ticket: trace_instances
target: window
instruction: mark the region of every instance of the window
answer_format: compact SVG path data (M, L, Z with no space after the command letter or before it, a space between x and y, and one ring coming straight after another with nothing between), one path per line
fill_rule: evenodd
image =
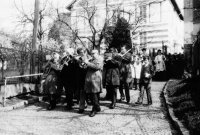
M140 18L141 22L144 22L145 24L146 20L146 5L142 5L140 8Z
M140 35L140 44L142 45L146 45L147 41L147 37L145 36L147 36L146 32L141 32Z
M162 21L161 20L161 3L160 2L158 3L151 3L149 6L149 19L151 23L158 22Z

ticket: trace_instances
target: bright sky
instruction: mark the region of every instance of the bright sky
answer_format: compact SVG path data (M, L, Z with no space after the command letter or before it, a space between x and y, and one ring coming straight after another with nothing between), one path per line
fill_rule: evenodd
M3 29L5 31L12 31L15 27L17 23L16 24L17 18L17 17L19 14L19 13L16 9L14 2L15 1L15 2L18 7L22 7L22 5L23 5L25 12L30 13L32 10L33 12L35 0L4 0L0 0L0 30ZM53 6L61 8L61 7L64 8L73 0L48 0L49 1L53 3ZM47 0L45 0L40 0L41 3L45 1Z

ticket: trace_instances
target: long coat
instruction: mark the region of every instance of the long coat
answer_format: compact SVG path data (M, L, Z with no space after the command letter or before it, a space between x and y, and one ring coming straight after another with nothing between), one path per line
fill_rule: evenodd
M58 84L58 78L60 70L58 67L59 66L58 63L53 62L49 62L46 66L51 66L50 72L49 73L45 79L44 86L43 84L44 94L59 94L61 93L57 90Z
M87 94L88 93L98 93L102 92L103 85L102 82L102 71L101 71L103 68L103 59L100 55L98 58L92 60L92 61L87 63L88 70L86 76L85 80L85 84L84 88Z
M122 58L122 61L120 67L120 80L125 82L130 83L132 79L131 63L132 58L130 53L125 54Z
M118 58L115 56L114 55L112 59L107 61L105 59L105 63L104 67L106 68L105 81L105 85L119 86L120 84L120 76L119 67L121 62L120 62L119 58Z

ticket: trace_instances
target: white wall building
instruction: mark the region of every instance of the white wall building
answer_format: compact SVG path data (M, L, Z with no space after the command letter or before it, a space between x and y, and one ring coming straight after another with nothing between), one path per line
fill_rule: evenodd
M162 49L163 45L167 46L167 53L178 53L182 52L183 42L183 35L184 37L183 29L184 25L183 21L183 17L177 4L175 0L90 0L90 5L94 4L97 8L97 10L92 21L93 21L94 27L100 30L102 29L106 19L113 15L113 13L118 7L120 10L120 16L125 18L132 25L131 34L133 30L132 41L134 45L139 45L140 48L145 47L148 49L152 50L153 48L158 49ZM84 18L79 16L83 16L88 15L83 12L81 12L83 7L80 7L79 3L83 0L75 0L66 7L71 10L71 21L74 28L78 30L80 36L91 36L91 32L89 26L87 22ZM139 17L142 17L142 20L135 26L134 24ZM126 13L131 13L131 17ZM111 23L113 23L113 18ZM85 41L86 43L89 41ZM136 26L137 28L135 31Z

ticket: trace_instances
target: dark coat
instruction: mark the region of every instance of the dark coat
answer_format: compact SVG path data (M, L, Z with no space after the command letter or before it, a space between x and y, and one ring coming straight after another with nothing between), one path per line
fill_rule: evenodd
M131 54L129 53L125 54L122 58L122 61L120 67L120 80L125 82L130 83L132 79L131 65L130 65L132 58Z
M87 72L87 67L81 65L81 61L79 60L80 61L77 60L76 63L77 63L75 71L76 85L78 89L79 90L83 88L84 88L86 74ZM81 58L82 60L86 59L85 56L79 57L81 56L77 56L78 58L76 59L79 59Z
M107 61L105 60L104 68L106 69L105 80L105 85L119 86L120 84L120 74L119 70L120 64L121 63L119 59L117 57L113 57L112 59Z
M149 65L142 65L141 76L141 80L140 78L141 82L142 83L151 83L153 75L154 75L154 66L151 64L147 64ZM146 77L145 76L146 73L150 74L150 76L148 78Z
M64 65L64 66L60 74L61 79L64 85L68 86L72 86L74 87L76 83L76 76L74 75L77 69L78 64L72 60L71 59L68 63L68 65Z
M45 79L44 86L43 84L44 94L59 94L61 93L57 90L58 84L58 78L60 71L59 67L58 69L58 64L53 62L49 62L46 66L50 66L51 68L49 73Z
M97 59L92 60L92 61L87 63L88 70L86 76L85 81L85 85L84 90L85 88L86 93L98 93L102 92L103 85L102 80L102 75L103 63L103 59L100 55Z

